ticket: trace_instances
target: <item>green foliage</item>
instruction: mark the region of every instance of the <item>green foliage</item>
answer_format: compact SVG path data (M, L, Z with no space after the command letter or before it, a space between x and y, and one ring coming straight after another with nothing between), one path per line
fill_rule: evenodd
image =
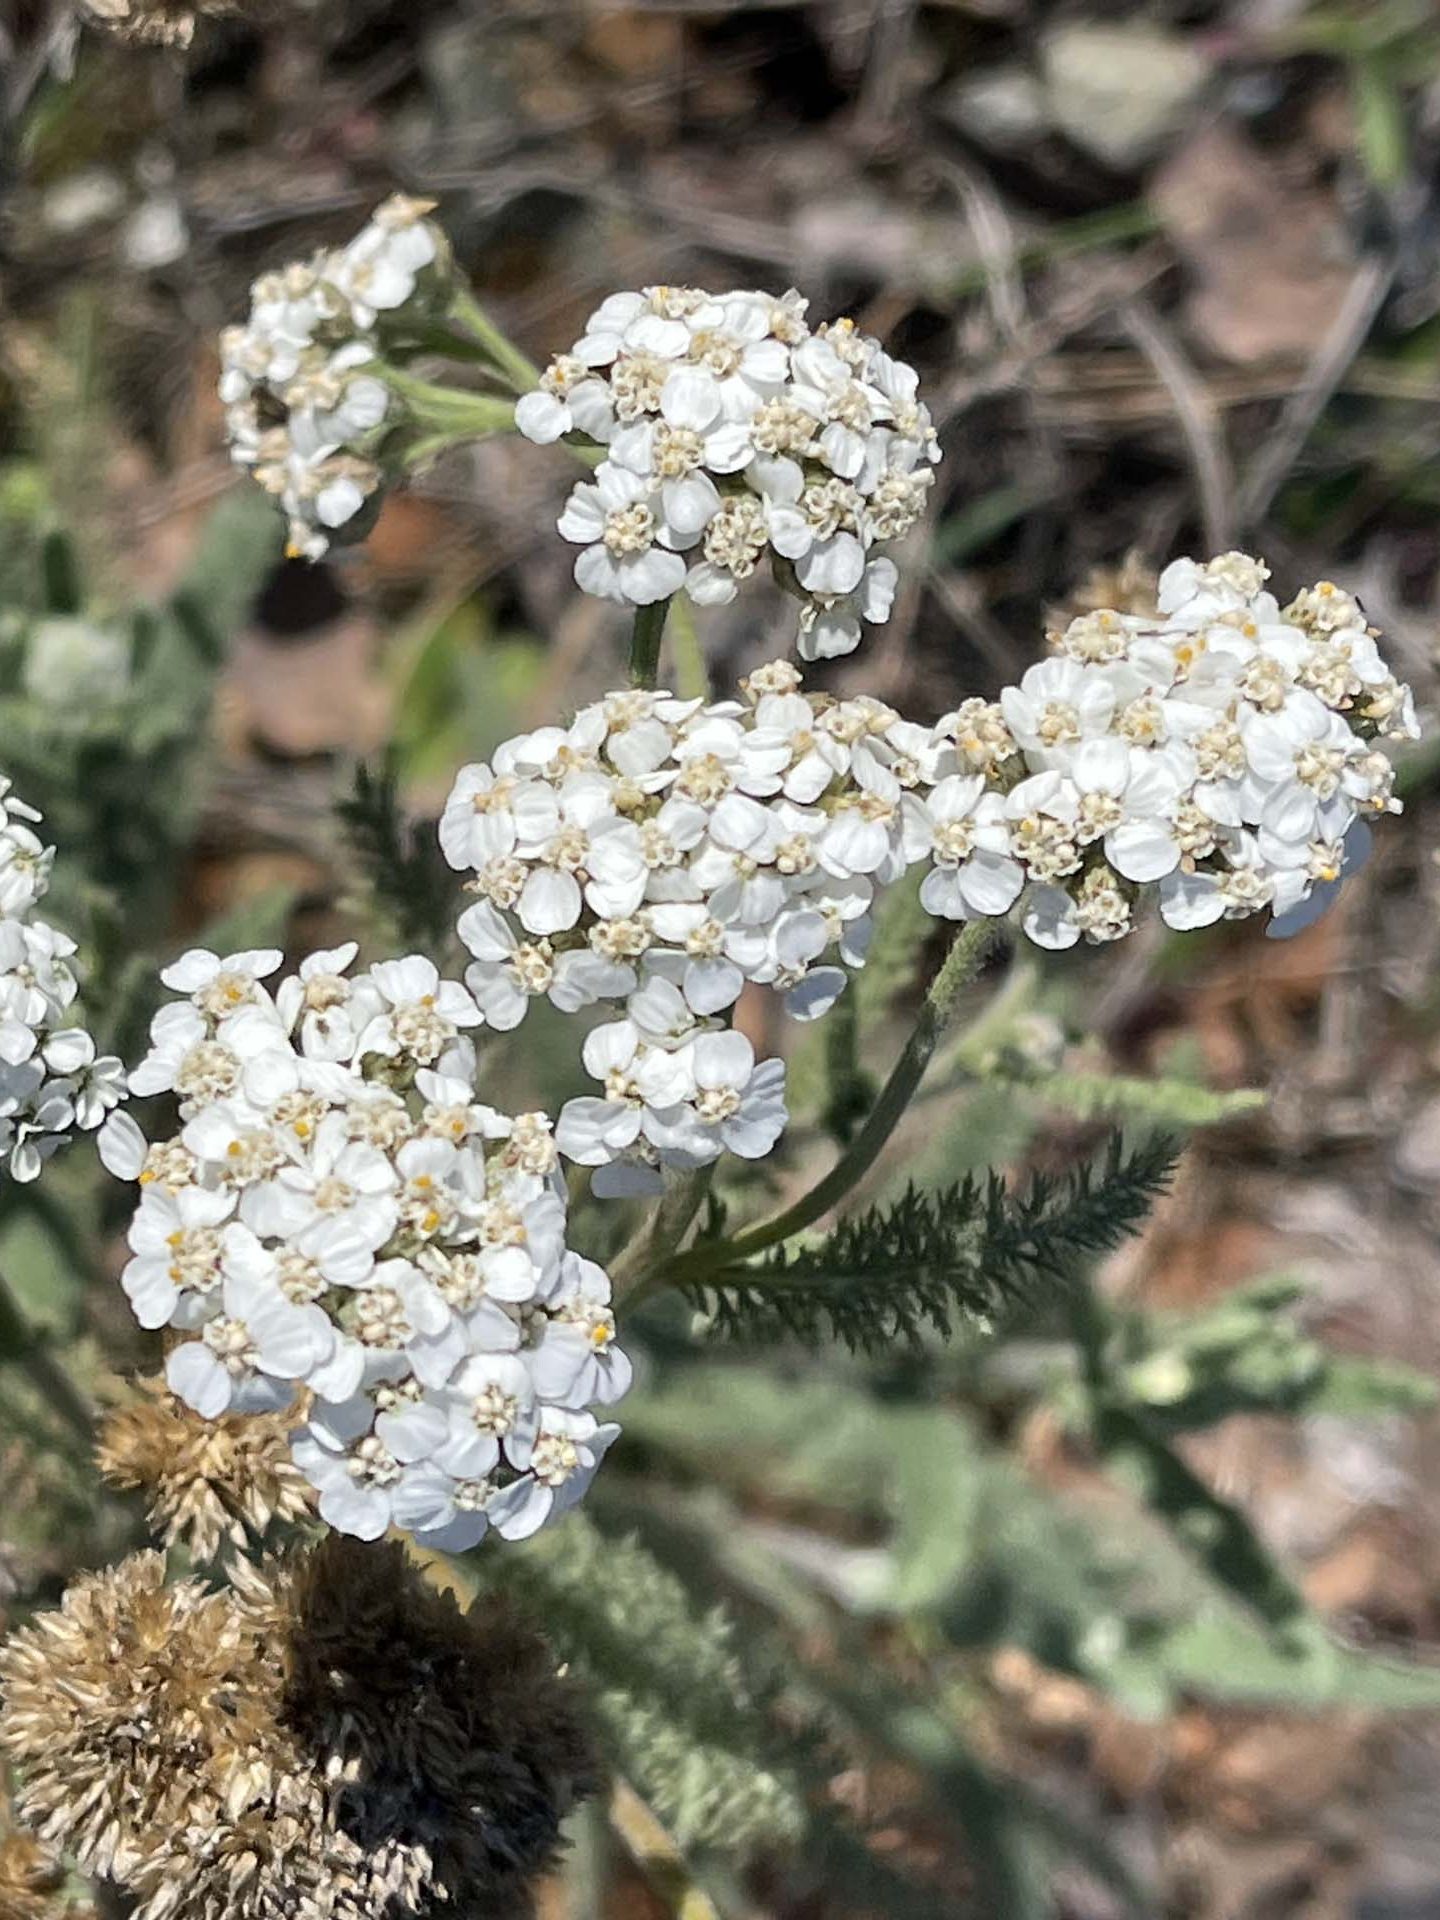
M1062 1071L1046 1074L1039 1082L1026 1082L1041 1101L1084 1120L1105 1115L1169 1129L1192 1129L1218 1124L1266 1105L1266 1094L1254 1090L1217 1091L1178 1077L1150 1078L1113 1074Z
M963 1318L988 1323L1032 1295L1037 1280L1063 1281L1081 1259L1113 1247L1137 1226L1174 1168L1175 1145L1159 1135L1128 1151L1117 1134L1103 1157L1059 1177L1038 1175L1016 1196L999 1175L968 1178L943 1192L925 1193L911 1185L899 1199L842 1221L818 1244L778 1249L755 1263L710 1275L684 1290L722 1337L757 1342L791 1338L811 1345L832 1337L852 1351L883 1351L898 1342L921 1343L927 1329L944 1336Z
M482 757L525 724L525 713L534 711L543 686L548 656L530 636L497 633L487 605L465 588L422 610L397 638L393 651L396 710L394 740L397 772L408 781L450 781L459 765ZM562 691L544 704L553 711L567 704Z
M439 955L453 939L457 885L431 830L421 830L403 814L399 801L396 768L390 757L376 770L358 766L351 794L337 804L337 812L381 915L391 923L402 944Z
M167 603L113 608L96 598L75 540L64 530L34 531L34 563L25 592L0 618L0 729L5 741L5 769L23 796L45 813L45 832L65 851L54 870L49 912L57 921L89 934L87 1003L104 1033L124 1024L115 1007L127 1000L158 932L170 920L174 894L206 793L204 751L208 714L229 635L242 620L274 558L273 521L264 501L246 494L222 500L206 525L192 569Z
M1438 1392L1430 1378L1409 1368L1364 1357L1334 1354L1304 1333L1294 1311L1304 1302L1300 1283L1280 1275L1237 1289L1198 1313L1182 1315L1106 1309L1106 1373L1111 1391L1142 1413L1152 1430L1167 1435L1182 1434L1240 1413L1361 1416L1420 1413L1434 1404Z
M747 1363L745 1368L693 1365L627 1404L627 1440L702 1486L727 1488L736 1501L710 1523L726 1570L742 1569L753 1590L809 1635L817 1625L795 1601L770 1547L746 1550L743 1511L758 1496L824 1526L824 1591L849 1614L911 1621L969 1657L1019 1645L1048 1667L1081 1677L1139 1717L1162 1716L1186 1697L1256 1702L1270 1697L1303 1712L1348 1706L1421 1709L1440 1701L1440 1675L1339 1644L1310 1609L1238 1511L1215 1496L1163 1441L1127 1410L1109 1407L1085 1429L1113 1483L1130 1496L1127 1510L1107 1491L1058 1493L1026 1471L1003 1441L955 1409L881 1395L821 1372L801 1376ZM872 1537L878 1521L882 1544L849 1554L832 1540L836 1522ZM708 1591L718 1575L691 1564L691 1579ZM692 1497L704 1513L714 1501L698 1492Z
M762 1692L757 1691L737 1651L735 1627L720 1606L698 1615L679 1580L634 1539L608 1539L579 1514L515 1552L482 1566L539 1621L558 1651L583 1679L603 1729L607 1751L686 1849L718 1849L734 1859L793 1842L806 1823L802 1788L783 1753Z

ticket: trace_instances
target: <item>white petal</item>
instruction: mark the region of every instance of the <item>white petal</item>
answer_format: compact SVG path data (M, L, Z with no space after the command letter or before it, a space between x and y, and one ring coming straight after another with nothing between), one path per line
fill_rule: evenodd
M556 396L544 391L538 390L525 395L517 402L515 410L515 425L522 435L536 444L550 444L559 439L571 426L569 410Z

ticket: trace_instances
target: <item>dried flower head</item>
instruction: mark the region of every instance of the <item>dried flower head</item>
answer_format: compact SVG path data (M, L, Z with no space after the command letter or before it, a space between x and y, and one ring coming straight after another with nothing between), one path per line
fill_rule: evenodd
M187 47L192 43L199 18L223 16L237 11L237 0L84 0L86 16L93 22L113 32L121 38L141 43Z
M289 1433L300 1413L294 1409L205 1420L168 1391L161 1378L139 1380L143 1399L106 1416L97 1450L98 1469L113 1486L147 1494L149 1519L167 1548L183 1543L197 1563L212 1561L223 1542L243 1548L249 1534L260 1538L274 1521L293 1522L311 1510L310 1488L290 1456Z
M232 1604L193 1581L165 1586L163 1557L146 1552L74 1583L57 1609L12 1636L0 1653L0 1748L22 1772L19 1812L43 1843L73 1854L85 1871L128 1882L155 1836L174 1827L221 1752L243 1745L246 1725L253 1715L250 1647Z
M281 1717L287 1735L339 1794L344 1830L374 1860L399 1847L417 1888L414 1901L396 1911L504 1914L554 1856L562 1818L595 1787L593 1754L570 1687L559 1675L547 1644L503 1602L487 1597L463 1614L453 1598L427 1585L397 1543L367 1545L334 1534L253 1586L248 1602L284 1663Z
M564 1815L594 1785L591 1752L577 1709L542 1640L511 1614L487 1602L468 1614L428 1588L397 1545L366 1547L336 1536L260 1569L236 1567L237 1589L209 1595L194 1581L165 1588L161 1558L146 1553L77 1583L59 1609L18 1634L0 1656L0 1746L25 1772L20 1811L47 1844L68 1848L90 1871L109 1875L136 1900L136 1920L443 1920L465 1912L516 1920L529 1913L528 1883L551 1861Z
M0 1920L94 1920L94 1908L68 1900L64 1894L65 1873L55 1860L29 1836L17 1831L0 1834Z

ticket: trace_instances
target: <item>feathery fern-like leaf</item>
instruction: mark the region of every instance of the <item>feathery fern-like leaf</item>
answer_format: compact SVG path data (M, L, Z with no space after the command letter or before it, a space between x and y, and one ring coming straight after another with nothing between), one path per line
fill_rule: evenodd
M444 950L451 940L456 912L456 882L432 836L420 834L400 809L395 769L388 760L377 769L359 765L351 794L337 804L337 813L378 904L405 943L427 951Z
M927 1329L946 1337L960 1319L988 1322L1031 1298L1040 1279L1062 1279L1081 1259L1113 1248L1138 1226L1172 1172L1178 1148L1160 1135L1128 1150L1117 1134L1104 1155L1061 1176L1038 1175L1017 1195L996 1175L972 1177L938 1193L910 1187L897 1200L841 1221L820 1244L778 1249L759 1262L715 1272L683 1289L721 1337L758 1342L789 1337L809 1345L836 1338L853 1351L878 1351L901 1341L919 1345Z

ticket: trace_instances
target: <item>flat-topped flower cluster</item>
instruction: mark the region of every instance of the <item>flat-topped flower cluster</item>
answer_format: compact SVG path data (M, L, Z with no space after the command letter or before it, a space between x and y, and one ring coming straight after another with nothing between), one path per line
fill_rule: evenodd
M441 847L476 898L459 919L459 935L475 957L465 981L492 1027L513 1029L540 995L566 1013L605 1001L623 1004L623 1017L590 1033L582 1057L604 1093L568 1103L557 1120L557 1141L568 1158L595 1168L601 1195L653 1185L655 1168L704 1166L725 1150L756 1159L770 1151L785 1123L782 1062L756 1063L748 1040L717 1025L748 981L775 987L798 1018L825 1012L866 954L874 899L907 865L905 792L933 775L946 749L878 701L800 694L798 669L780 660L749 676L741 700L709 703L631 689L584 709L567 728L548 727L504 743L491 762L462 769L440 822Z
M541 444L578 430L606 449L593 481L577 485L559 521L559 532L582 547L574 571L582 590L639 607L663 601L682 589L699 605L726 604L768 556L780 580L801 599L799 651L807 659L850 653L860 641L860 623L888 619L898 580L894 562L879 550L911 530L923 513L940 448L914 372L845 318L810 329L801 295L661 286L610 295L592 315L582 338L552 362L515 410L519 430Z
M1176 561L1159 578L1158 616L1089 612L1052 637L1053 652L989 708L963 707L949 726L959 755L974 769L971 787L950 789L945 845L935 858L954 881L929 877L924 898L937 912L957 911L975 849L990 835L1017 897L1024 886L1023 925L1033 940L1053 947L1118 938L1130 929L1139 889L1155 884L1165 923L1186 930L1270 908L1273 934L1293 933L1325 910L1344 871L1365 856L1372 818L1399 809L1386 742L1414 738L1418 732L1411 693L1388 671L1357 602L1327 581L1302 591L1283 611L1265 585L1269 569L1250 556L1231 552L1208 562ZM1007 847L993 837L1002 816Z
M112 1056L97 1056L93 1038L77 1020L78 981L71 962L76 942L32 914L47 889L53 853L33 831L42 816L15 797L10 780L0 775L0 1173L25 1183L36 1178L45 1163L76 1131L96 1129L124 1094L122 1062Z
M511 1118L476 1100L474 1050L466 1034L482 1017L468 992L417 955L349 975L355 947L314 954L270 992L279 952L187 953L161 976L180 997L155 1015L150 1050L132 1077L136 1094L172 1093L179 1104L180 1132L148 1145L129 1115L113 1118L102 1143L110 1167L141 1186L122 1283L141 1324L187 1336L170 1348L165 1374L172 1390L203 1416L286 1408L301 1387L314 1397L291 1447L297 1465L319 1492L321 1516L340 1531L374 1539L393 1524L448 1549L472 1545L488 1528L520 1538L579 1498L616 1431L587 1410L621 1397L630 1365L615 1343L606 1274L565 1247L566 1201L549 1120L536 1112Z
M1055 653L991 701L971 699L931 728L907 722L878 700L801 693L799 670L780 660L743 682L743 700L708 703L637 690L613 694L559 726L517 737L458 776L440 825L443 850L476 897L458 927L475 959L466 981L491 1026L513 1028L541 994L567 1013L600 1002L624 1003L625 1020L592 1036L585 1060L608 1094L560 1115L561 1150L596 1166L622 1144L659 1163L696 1164L720 1149L685 1117L685 1143L654 1110L677 1104L676 1056L733 1004L746 981L776 987L799 1018L824 1013L867 952L876 897L912 865L925 864L921 902L952 921L1019 911L1028 936L1047 947L1113 940L1129 930L1143 889L1156 886L1165 921L1183 928L1272 907L1283 932L1323 909L1342 870L1362 854L1367 818L1394 809L1393 769L1381 743L1415 734L1411 696L1388 671L1354 601L1327 583L1307 590L1281 613L1258 562L1233 553L1203 565L1180 560L1162 576L1158 616L1090 612L1053 637ZM751 1065L737 1049L717 1105L743 1110ZM771 1143L761 1128L732 1150L764 1153Z
M376 452L391 410L391 394L374 370L392 322L413 326L444 287L448 248L442 232L426 217L433 204L395 194L348 244L263 275L253 284L249 320L222 332L220 398L224 403L232 461L249 470L287 515L290 554L318 560L335 538L361 538L375 516L385 475Z

